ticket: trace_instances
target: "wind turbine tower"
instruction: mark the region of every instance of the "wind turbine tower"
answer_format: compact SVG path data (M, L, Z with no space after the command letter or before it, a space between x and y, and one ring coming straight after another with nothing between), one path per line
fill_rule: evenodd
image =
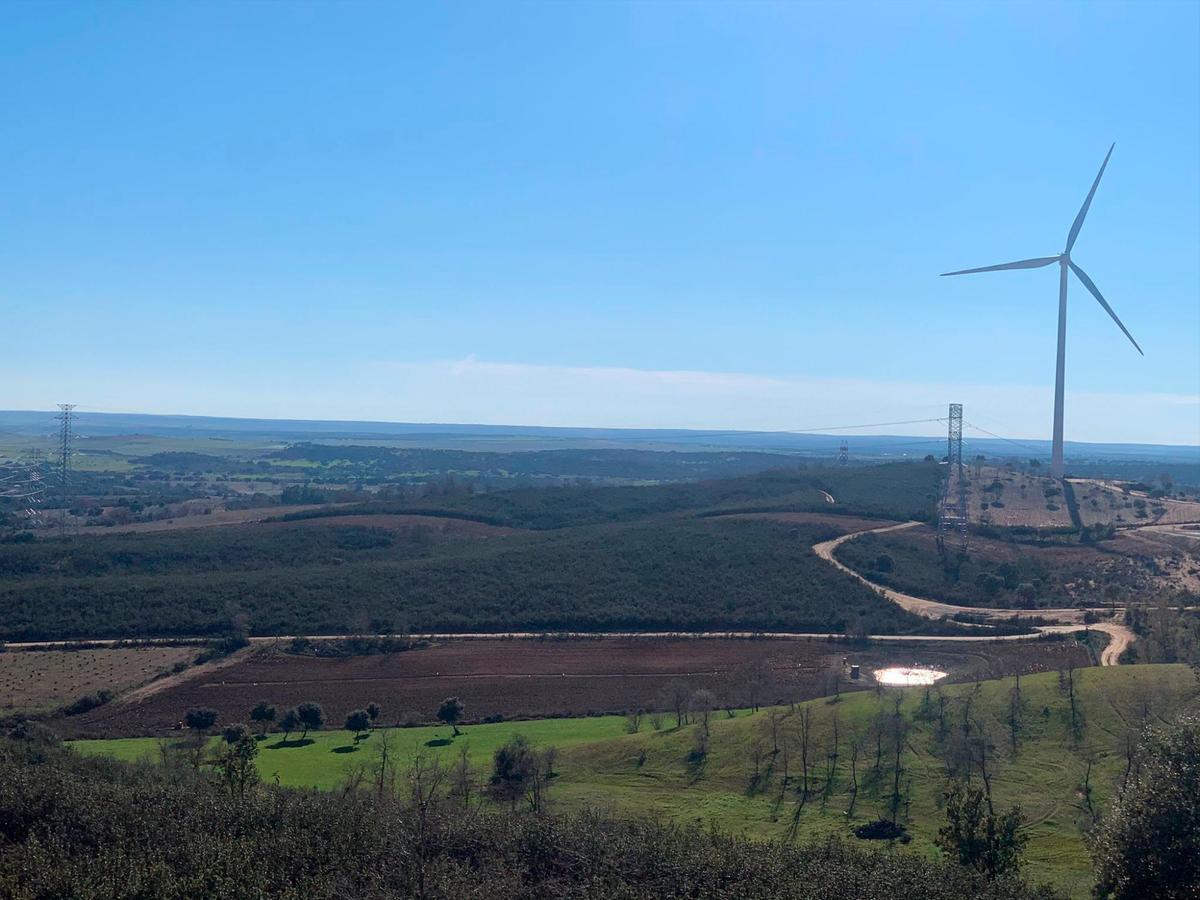
M1110 147L1090 190L1069 231L1064 251L1059 255L943 273L944 276L1016 269L1040 268L1057 262L1060 266L1057 351L1051 474L1060 479L1064 473L1063 450L1064 382L1068 270L1072 271L1114 321L1140 354L1144 353L1090 278L1071 258L1071 253L1115 145Z

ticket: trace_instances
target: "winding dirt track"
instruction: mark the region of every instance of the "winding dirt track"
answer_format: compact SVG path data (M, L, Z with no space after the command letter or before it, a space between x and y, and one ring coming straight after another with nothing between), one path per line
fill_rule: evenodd
M912 528L922 524L914 521L904 523L849 533L834 539L814 545L813 550L818 556L907 611L931 619L951 618L957 614L966 614L997 622L1003 622L1035 614L1045 618L1052 618L1062 623L1035 627L1038 634L1067 633L1090 629L1108 634L1111 638L1101 654L1101 664L1107 666L1117 665L1123 652L1135 638L1133 632L1125 626L1111 621L1083 624L1084 610L1073 608L1051 608L1034 610L1004 609L960 606L907 594L875 584L837 559L834 552L840 545L865 533L872 532L880 533ZM1012 640L1030 637L1026 635L996 635L974 639L979 640Z

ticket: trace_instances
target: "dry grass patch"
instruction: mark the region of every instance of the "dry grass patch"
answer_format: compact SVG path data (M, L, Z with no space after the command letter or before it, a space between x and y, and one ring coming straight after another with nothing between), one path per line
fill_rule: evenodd
M197 652L196 647L170 647L151 646L135 648L37 651L13 651L0 653L0 709L7 711L35 711L59 707L83 695L104 689L119 693L148 682L161 672L181 662L190 662Z

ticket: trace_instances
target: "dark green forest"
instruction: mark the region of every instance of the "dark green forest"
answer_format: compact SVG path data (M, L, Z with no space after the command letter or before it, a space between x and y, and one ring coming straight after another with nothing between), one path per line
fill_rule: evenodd
M845 633L932 633L957 629L909 615L814 556L810 545L838 533L829 527L734 519L681 519L668 522L586 527L484 540L454 539L429 545L377 529L340 526L297 528L228 527L188 533L115 536L134 540L138 553L100 552L85 539L83 557L58 561L40 545L17 545L25 565L36 565L38 573L6 579L0 587L4 639L219 634L243 616L251 634L336 633L348 631L647 630L788 630Z
M550 898L777 897L781 898L902 897L911 900L1023 900L1053 896L1012 877L990 882L971 868L905 851L874 850L839 839L814 840L790 845L759 843L708 830L591 814L558 816L507 811L499 803L479 809L449 797L445 775L414 769L393 785L332 792L300 791L245 783L235 770L224 780L214 773L81 757L34 740L0 740L0 895L18 900L55 900L65 897L461 898Z
M813 556L810 545L840 533L833 526L736 519L714 514L738 510L806 510L874 515L927 514L937 486L937 466L899 465L853 470L771 472L740 479L649 487L549 488L479 494L456 491L425 499L421 507L381 501L336 514L423 513L516 526L526 531L485 538L444 536L435 526L402 530L316 520L151 533L105 534L0 544L0 638L11 640L216 634L244 626L253 634L336 633L349 631L652 630L788 630L844 633L956 631L958 626L927 622L903 612ZM831 506L820 490L838 498Z
M481 493L450 489L442 495L428 494L415 504L402 498L364 504L360 511L450 513L494 524L536 529L555 529L578 525L633 521L655 515L689 511L702 515L746 511L811 511L927 521L934 515L941 478L940 466L930 463L900 463L860 468L781 469L738 478L643 486L527 488ZM330 510L298 514L289 518L339 514ZM837 501L830 505L822 492L830 494Z
M484 451L299 443L266 455L265 461L303 461L317 464L325 474L345 479L347 471L365 479L428 478L430 474L455 474L463 477L497 480L523 478L572 478L662 481L727 478L796 464L796 457L786 454L750 451L698 452L615 449L576 449L513 451Z

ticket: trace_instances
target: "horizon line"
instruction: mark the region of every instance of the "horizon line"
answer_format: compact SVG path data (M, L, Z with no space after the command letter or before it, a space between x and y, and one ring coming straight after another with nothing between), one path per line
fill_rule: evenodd
M218 421L357 426L395 426L464 429L476 428L555 432L618 432L666 435L705 436L760 436L845 438L849 436L837 432L870 427L887 427L890 423L876 423L867 425L826 426L822 429L795 430L779 429L763 430L697 426L681 427L608 426L588 425L549 425L510 423L459 422L424 422L377 419L281 418L182 413L157 413L83 409L75 407L75 416L84 415ZM1090 441L1066 440L1065 445L1127 447L1156 447L1200 450L1200 444L1115 441ZM1053 439L1046 437L1011 437L984 435L969 438L975 442L1040 442L1050 446ZM858 438L924 438L932 440L945 439L942 435L898 433L859 433ZM19 409L10 410L0 409L0 416L19 415L57 415L59 410ZM938 416L923 420L906 420L895 425L937 421L946 417Z

